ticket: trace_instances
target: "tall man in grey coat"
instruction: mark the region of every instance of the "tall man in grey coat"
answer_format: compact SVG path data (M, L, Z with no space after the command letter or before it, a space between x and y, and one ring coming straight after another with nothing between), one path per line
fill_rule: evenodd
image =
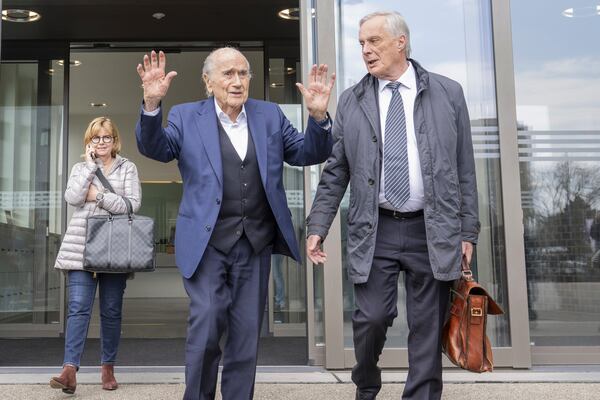
M401 15L392 11L367 15L360 21L359 40L368 72L360 82L341 94L333 129L334 147L325 167L307 223L307 254L314 263L326 262L326 254L319 248L327 233L349 183L350 197L348 213L347 268L354 287L356 309L353 315L354 346L357 362L351 376L357 387L356 399L375 399L381 387L381 374L377 364L385 343L387 330L397 315L397 284L400 272L404 272L409 333L408 340L409 372L402 399L440 400L442 389L441 332L445 318L451 281L460 277L462 257L470 261L479 230L476 180L469 118L463 93L459 84L445 77L428 72L410 57L409 29Z

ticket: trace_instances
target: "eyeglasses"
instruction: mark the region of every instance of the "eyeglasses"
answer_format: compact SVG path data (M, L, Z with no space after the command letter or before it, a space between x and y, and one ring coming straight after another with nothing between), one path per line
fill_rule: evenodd
M112 136L95 136L91 138L91 142L95 144L99 144L101 141L106 144L111 143L114 141L114 137Z

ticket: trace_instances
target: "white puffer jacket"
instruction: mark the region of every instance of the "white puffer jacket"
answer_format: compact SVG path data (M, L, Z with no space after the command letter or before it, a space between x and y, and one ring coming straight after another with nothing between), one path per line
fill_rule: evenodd
M117 155L109 173L105 175L117 194L108 192L94 173L101 165L101 161L97 159L95 163L83 162L75 164L70 175L65 193L65 201L76 208L70 221L62 242L54 267L58 269L69 270L82 270L87 218L92 215L123 214L127 213L127 205L121 196L127 197L131 202L134 213L139 210L141 203L141 189L137 169L134 163ZM104 198L98 205L93 201L86 201L87 194L90 184L94 184L99 190L104 192Z

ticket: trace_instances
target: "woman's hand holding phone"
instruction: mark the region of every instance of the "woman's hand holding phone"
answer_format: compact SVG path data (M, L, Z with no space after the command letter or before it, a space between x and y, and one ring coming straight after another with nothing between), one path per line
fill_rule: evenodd
M85 157L87 162L91 162L93 163L96 157L95 150L94 146L90 143L86 146L86 152Z

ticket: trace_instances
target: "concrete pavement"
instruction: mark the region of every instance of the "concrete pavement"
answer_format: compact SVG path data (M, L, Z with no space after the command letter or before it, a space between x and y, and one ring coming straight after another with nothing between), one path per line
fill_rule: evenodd
M50 377L58 373L61 368L34 367L16 368L0 367L0 400L74 399L131 400L161 400L182 399L183 389L183 367L116 367L116 376L122 386L115 392L102 391L99 385L99 367L82 367L78 375L78 387L75 396L68 396L59 391L50 389L47 383ZM504 400L536 399L551 400L600 400L600 366L566 366L562 367L537 367L530 370L498 370L490 374L474 374L452 369L445 371L444 378L446 382L443 399ZM354 392L349 371L330 371L317 367L258 367L255 400L352 400ZM398 400L406 377L406 371L387 371L383 373L384 386L377 399L383 400Z
M488 384L480 383L478 384L446 384L442 398L446 400L557 400L600 400L600 384L570 383L532 383ZM101 391L99 385L78 385L75 395L66 395L45 385L0 385L2 400L60 400L69 399L102 400L173 400L183 398L184 384L139 385L126 383L114 392ZM255 400L354 400L354 387L350 384L338 383L334 384L256 384ZM389 384L384 386L377 400L399 400L403 384ZM220 394L216 399L221 400Z

